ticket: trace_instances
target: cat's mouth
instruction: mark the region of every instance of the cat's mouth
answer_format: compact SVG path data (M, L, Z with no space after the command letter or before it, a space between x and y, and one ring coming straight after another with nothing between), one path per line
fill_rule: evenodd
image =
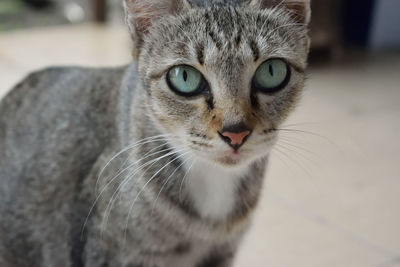
M274 135L263 136L261 137L252 135L252 137L243 139L243 140L248 142L242 142L240 146L227 144L226 140L222 143L218 138L212 143L204 143L199 141L191 142L189 146L193 152L194 156L226 167L237 167L247 165L256 160L263 157L268 154L275 142Z
M252 151L252 149L241 147L243 148L235 149L228 149L222 152L222 151L216 155L213 159L218 163L225 166L234 166L241 165L247 162L252 158L254 151Z
M231 148L218 151L207 151L194 149L196 155L201 158L211 161L224 166L233 166L242 164L248 160L251 155L251 150L241 147L243 148L233 149Z

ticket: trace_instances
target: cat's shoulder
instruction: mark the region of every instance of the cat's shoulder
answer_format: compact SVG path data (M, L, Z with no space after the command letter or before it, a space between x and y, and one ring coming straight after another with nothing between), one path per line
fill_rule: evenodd
M11 90L0 102L0 146L7 147L11 150L18 144L23 147L17 151L33 152L43 148L47 151L54 151L54 153L79 141L88 144L97 143L109 137L107 131L99 131L99 129L108 129L115 113L115 100L125 68L103 68L99 69L76 67L52 67L31 73Z
M107 83L111 86L119 80L120 80L127 66L112 68L92 68L73 66L52 66L31 72L16 85L3 100L6 101L10 98L14 99L20 97L27 98L27 96L43 93L45 91L57 89L67 89L65 91L81 88L82 86L89 87L97 87L95 85Z
M49 67L47 68L32 72L14 86L4 98L0 100L0 120L7 120L11 117L15 117L16 113L28 113L44 111L50 112L51 110L68 109L68 110L77 108L78 103L82 108L89 109L100 101L105 101L113 91L117 91L126 67L110 68L59 67Z
M61 183L71 180L71 176L75 177L76 172L88 171L105 148L110 143L114 136L112 124L115 116L116 97L125 68L103 68L99 69L75 67L51 67L31 73L11 90L0 103L0 157L0 195L1 187L9 186L11 182L26 184L28 180L34 177L36 181L46 184L50 181L57 181Z

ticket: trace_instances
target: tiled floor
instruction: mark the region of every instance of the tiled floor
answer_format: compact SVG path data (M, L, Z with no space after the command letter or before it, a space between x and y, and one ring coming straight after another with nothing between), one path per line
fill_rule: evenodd
M285 128L300 130L282 132L281 141L273 154L262 200L255 217L254 224L241 249L237 261L236 267L259 266L288 267L391 267L400 266L400 54L376 55L362 60L351 57L349 63L311 69L303 101ZM0 97L19 79L30 70L53 64L72 64L97 66L122 64L129 61L129 37L121 26L104 28L88 25L76 27L65 27L25 32L19 32L0 35Z

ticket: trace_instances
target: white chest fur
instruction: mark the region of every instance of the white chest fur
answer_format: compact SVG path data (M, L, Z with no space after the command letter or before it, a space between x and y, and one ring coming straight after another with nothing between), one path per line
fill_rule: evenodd
M239 182L249 168L245 167L240 169L229 169L206 162L202 160L197 160L192 166L189 171L186 178L186 188L191 199L192 199L194 206L203 217L218 220L224 219L234 208L236 197L236 189Z

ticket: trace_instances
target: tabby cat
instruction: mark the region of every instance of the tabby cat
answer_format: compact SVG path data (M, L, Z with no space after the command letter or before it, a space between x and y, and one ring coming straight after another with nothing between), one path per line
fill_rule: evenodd
M133 52L134 62L125 67L94 69L73 67L65 68L50 68L31 74L8 94L0 105L0 267L172 267L231 266L239 243L247 229L259 197L269 153L277 139L278 128L294 107L302 91L309 44L307 27L310 17L309 0L286 1L268 0L230 1L149 0L125 0L126 19L134 44Z

